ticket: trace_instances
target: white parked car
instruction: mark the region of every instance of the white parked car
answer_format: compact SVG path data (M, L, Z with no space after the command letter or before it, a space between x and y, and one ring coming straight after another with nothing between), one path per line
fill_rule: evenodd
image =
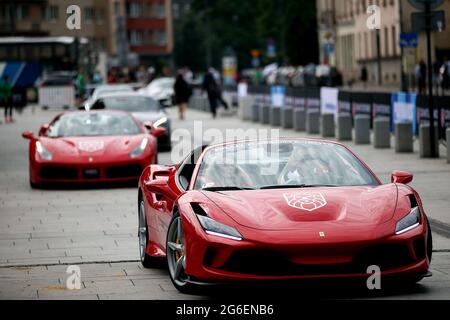
M139 90L138 89L138 93L148 96L160 102L163 107L171 107L173 104L174 89L175 79L171 77L164 77L162 78L158 78L154 80L149 84L145 87Z

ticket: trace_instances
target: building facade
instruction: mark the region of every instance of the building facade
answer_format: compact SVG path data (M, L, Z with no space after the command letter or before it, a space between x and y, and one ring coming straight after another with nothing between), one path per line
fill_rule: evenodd
M161 57L165 58L171 55L173 49L171 0L79 0L75 1L71 0L0 0L0 37L11 36L68 36L83 37L89 40L92 51L98 53L104 52L111 58L118 59L125 63L123 56L133 53L144 61L149 57ZM68 17L67 8L75 3L80 8L81 18L81 29L68 30L66 23Z
M317 13L319 27L320 59L321 63L328 64L335 66L342 71L345 83L359 82L360 73L363 66L367 66L370 83L378 83L395 86L400 85L403 59L403 51L400 47L400 34L412 32L411 14L416 11L407 0L317 0ZM450 52L450 25L446 30L432 33L433 60L442 59ZM426 59L426 43L425 32L420 32L419 37L418 47L415 51L415 60ZM373 5L378 6L380 15L380 24L378 29L370 29L367 22L375 13L368 8ZM446 0L444 4L436 10L444 10L447 16L447 21L450 16L450 1ZM381 79L379 75L379 66L381 66Z

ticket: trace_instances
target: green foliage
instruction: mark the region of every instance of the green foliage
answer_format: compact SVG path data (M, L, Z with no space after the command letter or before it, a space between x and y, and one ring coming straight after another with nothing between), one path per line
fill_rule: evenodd
M207 47L211 48L212 66L220 67L221 58L226 50L231 48L237 56L240 69L250 67L251 63L250 50L259 49L263 55L262 59L264 63L271 62L265 55L268 37L275 40L278 54L277 61L295 64L305 64L316 61L318 54L316 24L315 1L307 0L194 0L192 7L192 12L184 17L175 32L175 60L178 66L188 65L195 70L203 70L207 63Z

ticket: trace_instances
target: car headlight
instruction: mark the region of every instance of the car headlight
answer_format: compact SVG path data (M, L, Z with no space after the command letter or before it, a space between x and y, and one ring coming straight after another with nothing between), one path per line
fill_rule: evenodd
M223 224L216 221L206 216L198 215L197 216L201 225L207 234L221 237L233 240L241 241L243 238L241 234L234 228Z
M53 156L42 144L40 141L37 141L36 144L36 150L40 157L44 160L48 160L48 161L52 160Z
M132 158L135 158L141 155L144 151L147 146L148 142L148 138L144 138L141 142L138 147L133 150L130 154L131 159Z
M420 212L418 207L414 207L416 208L411 209L410 213L405 217L399 221L397 222L396 229L396 234L399 235L407 232L419 226L421 222L420 216Z
M164 117L158 120L153 123L153 127L155 127L156 128L161 126L165 124L166 122L167 124L168 118L166 117Z

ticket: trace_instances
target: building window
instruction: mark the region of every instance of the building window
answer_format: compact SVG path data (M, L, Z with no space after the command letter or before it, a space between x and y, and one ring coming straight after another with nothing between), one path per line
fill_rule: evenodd
M99 24L103 24L105 19L105 12L103 8L97 8L95 14L96 23Z
M143 32L140 30L130 30L129 33L129 41L131 45L141 45L143 42Z
M90 7L86 7L84 11L85 15L85 19L86 23L92 23L94 19L95 15L95 11L94 8Z
M120 14L120 3L117 1L115 1L114 4L114 13L116 16Z
M28 19L29 15L29 9L27 5L24 5L20 4L22 5L18 5L16 11L16 17L18 21L20 21Z
M160 30L156 32L156 45L161 46L165 46L166 44L166 32L164 30Z
M57 5L48 5L44 7L43 13L43 17L45 21L54 21L58 20L59 14L59 9Z
M158 3L156 4L155 5L155 17L160 18L165 18L165 7L164 3Z
M132 18L135 18L143 16L143 4L139 2L131 2L128 4L127 11L127 15Z
M180 15L180 5L178 3L174 3L173 6L172 10L173 14L173 18L175 19L179 19Z

